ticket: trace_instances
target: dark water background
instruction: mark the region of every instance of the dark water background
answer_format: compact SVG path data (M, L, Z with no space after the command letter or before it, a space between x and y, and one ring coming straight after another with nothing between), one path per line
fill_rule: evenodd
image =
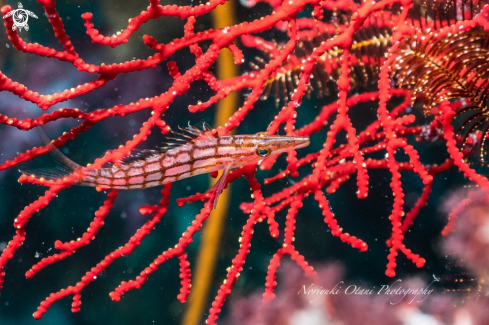
M0 295L0 325L40 324L179 324L186 306L175 300L179 290L178 262L175 258L164 263L139 290L132 290L124 295L120 303L113 302L108 295L121 281L132 279L168 247L172 247L203 205L198 202L178 209L174 199L205 190L209 187L209 176L202 175L174 183L169 212L132 255L117 260L82 292L81 313L71 314L71 296L56 302L40 321L34 321L32 315L39 303L52 292L76 283L92 267L113 250L125 244L129 237L148 219L137 211L143 204L155 204L160 200L159 188L120 192L113 208L95 239L70 257L45 268L32 279L26 280L24 274L40 258L53 253L54 240L68 241L78 237L85 231L106 195L91 188L75 187L63 191L44 209L32 217L28 224L26 241L6 267L5 283ZM337 193L328 196L339 223L349 233L368 242L369 252L360 253L331 235L313 197L306 198L297 218L296 247L313 265L339 260L346 265L347 281L363 281L374 284L390 282L384 274L387 252L385 241L390 235L389 215L392 207L392 195L389 187L390 175L386 170L369 170L372 187L367 200L357 200L354 177L341 186ZM141 40L142 35L149 34L164 43L183 35L183 22L175 18L162 18L150 21L131 37L129 43L115 48L92 44L86 34L80 14L89 11L94 14L94 25L106 36L126 26L127 20L146 8L147 1L75 1L57 2L57 7L76 50L85 61L96 64L117 62L148 57L152 52ZM400 279L421 272L426 279L443 269L444 259L438 252L437 242L446 217L439 209L447 189L457 189L464 179L459 173L447 173L439 176L434 185L432 197L405 237L410 249L428 259L426 266L419 270L401 254L396 271ZM53 93L91 80L93 76L79 72L68 63L19 52L12 47L5 33L0 34L0 69L9 77L42 94ZM171 85L172 80L167 71L165 62L154 69L119 76L102 88L50 108L49 112L62 107L76 107L86 112L161 94ZM66 144L62 151L73 160L83 165L132 138L149 115L149 110L128 116L111 118ZM256 226L251 251L243 271L224 307L225 316L229 301L263 288L268 264L271 257L281 245L282 237L274 239L269 236L268 227L266 223ZM238 239L247 217L238 207L241 202L251 200L246 180L233 182L230 209L227 216L215 274L211 285L210 302L215 295L238 248ZM14 234L13 220L23 207L34 200L46 190L42 187L18 184L19 173L16 168L0 172L0 243L7 243ZM212 92L204 82L195 82L185 96L179 97L169 108L165 118L171 127L198 124L203 119L212 125L215 107L192 115L187 111L188 104L211 97ZM0 162L41 143L35 131L24 132L0 124ZM26 41L35 42L61 50L40 5L36 1L24 0L22 5L38 15L39 19L29 19L30 30L19 33ZM259 103L238 129L237 134L248 134L263 131L278 112L271 99ZM19 118L33 117L41 114L38 107L3 91L0 95L0 113ZM298 125L312 121L322 105L335 101L333 97L327 99L306 99L299 111ZM424 163L442 162L446 155L444 144L415 144ZM376 105L369 103L361 107L352 107L353 122L359 131L376 118ZM407 206L413 206L423 186L416 176L403 175ZM52 139L78 124L74 120L61 120L44 127ZM183 72L194 64L194 57L186 48L172 57ZM265 5L248 10L238 5L238 19L250 21L260 12L270 11ZM23 169L53 166L53 161L48 155L19 165ZM321 147L325 136L324 132L313 137L310 147L300 150L300 157ZM152 135L141 147L153 149L161 143L162 137L155 128ZM273 193L296 180L289 178L264 188L264 195ZM200 232L188 249L190 262L194 268ZM198 18L196 28L202 30L212 27L210 15ZM275 174L272 170L257 173L260 180ZM276 216L283 230L285 211ZM283 156L274 171L287 166ZM245 52L247 61L256 53ZM18 7L15 1L7 1L14 8ZM178 0L176 4L190 4Z

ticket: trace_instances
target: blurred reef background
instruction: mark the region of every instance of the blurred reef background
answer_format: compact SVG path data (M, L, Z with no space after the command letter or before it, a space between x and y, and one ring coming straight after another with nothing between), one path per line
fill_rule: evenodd
M71 297L55 303L39 322L31 318L39 303L52 292L73 284L108 253L125 243L135 230L146 221L146 216L139 214L139 206L158 202L160 188L120 192L115 205L95 239L70 257L47 267L29 281L25 279L25 272L42 257L52 253L55 240L69 241L83 233L106 196L90 188L75 187L61 193L50 205L34 216L27 226L28 235L24 244L8 266L4 287L0 294L0 325L49 324L184 324L189 302L182 304L175 299L179 291L178 262L175 258L162 265L140 289L126 293L120 302L113 302L107 294L122 281L132 278L164 250L175 243L202 206L194 203L176 210L175 198L206 191L210 185L209 175L202 175L174 183L169 212L132 255L117 260L83 292L81 313L71 314ZM372 188L368 200L357 200L355 179L348 180L334 195L328 195L333 210L344 230L368 242L369 250L363 254L331 235L313 198L306 198L297 223L296 247L313 266L337 265L339 270L333 274L347 283L364 283L367 287L394 282L384 275L387 251L385 242L390 235L390 224L386 219L391 209L390 173L386 170L369 171ZM87 62L99 64L124 61L150 55L151 50L140 40L146 32L165 43L182 36L183 22L175 18L151 20L132 36L128 43L115 48L92 44L85 31L81 14L92 11L95 26L104 34L109 35L126 26L127 20L146 8L147 1L110 0L98 1L70 0L57 2L57 7L74 47ZM429 203L416 219L407 236L411 249L428 260L424 268L418 269L403 256L398 259L397 278L406 279L417 278L429 283L435 275L446 273L447 258L440 248L440 232L446 222L446 211L440 208L447 199L440 196L447 188L458 189L465 183L459 172L449 172L436 179ZM27 54L15 50L3 31L0 35L0 70L13 79L42 94L56 92L91 80L89 75L78 71L69 63ZM206 228L198 234L188 249L193 275L193 287L199 282L206 282L210 288L202 307L207 312L239 244L237 240L247 217L239 208L240 202L250 202L246 181L239 180L233 183L226 199L228 207L222 216L215 271L207 278L195 278L195 263ZM86 112L120 103L125 104L166 91L173 81L165 65L119 77L98 90L51 107L48 112L64 107L77 108ZM84 165L130 139L148 117L149 112L140 112L127 118L115 117L96 126L61 148L62 152L75 162ZM235 302L262 292L270 258L281 244L281 237L275 240L269 236L266 223L257 226L245 268L226 302L220 319L232 322ZM0 171L0 249L5 247L13 232L13 219L23 207L44 192L45 188L16 182L20 174L15 170ZM193 82L187 94L174 100L164 117L171 127L197 125L204 121L214 125L216 117L216 108L192 114L186 108L197 99L211 97L209 87L203 82ZM0 125L0 160L4 161L27 149L43 144L34 129L26 132ZM19 33L25 40L56 48L60 48L40 5L34 0L22 0L23 7L39 15L39 19L29 19L30 30ZM274 99L259 102L246 118L254 122L240 125L237 134L251 134L264 131L277 112ZM0 112L23 118L36 116L40 108L7 92L0 92ZM312 98L304 100L297 124L306 124L324 104L335 101L333 95L325 99ZM252 21L258 12L272 10L260 2L253 10L235 3L232 14L239 21ZM423 185L414 175L404 178L407 205L414 205ZM375 107L352 107L358 112L353 121L361 130L376 114ZM76 125L74 121L61 119L44 129L52 139ZM419 152L438 159L447 155L444 145L435 143L420 144ZM187 48L172 57L182 72L192 66L194 58ZM47 155L22 164L21 169L27 169L53 166L53 159ZM215 22L211 14L197 18L196 30L210 29ZM157 148L164 139L156 131L143 145L149 149ZM295 180L287 178L264 188L264 193L274 193L279 188ZM279 291L289 286L299 292L302 281L283 281L278 278ZM297 266L288 266L280 277L296 276ZM178 0L173 4L182 5L197 4L198 0ZM312 141L311 148L305 150L301 155L318 148L322 141ZM286 210L277 215L277 220L283 228ZM252 60L256 54L251 50L244 53L247 61ZM264 170L257 175L263 178L274 174ZM3 1L2 5L8 4L16 9L17 1ZM238 104L244 100L246 94L240 93L237 98ZM279 165L285 168L287 163L282 155ZM243 73L249 68L243 64L237 73ZM204 315L194 315L200 325ZM248 313L256 312L252 304ZM424 119L419 111L417 118ZM280 41L279 31L275 38Z

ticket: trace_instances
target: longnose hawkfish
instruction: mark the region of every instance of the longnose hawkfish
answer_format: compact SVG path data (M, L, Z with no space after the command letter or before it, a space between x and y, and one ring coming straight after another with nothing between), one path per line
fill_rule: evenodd
M109 167L98 169L82 166L74 162L60 152L49 140L43 131L39 131L41 137L50 149L57 162L58 167L50 169L40 169L20 172L49 180L56 180L72 175L75 180L74 184L84 186L92 186L101 189L120 189L124 190L141 189L157 186L201 174L215 172L220 170L224 171L213 189L215 190L214 207L217 202L217 198L226 184L225 180L230 170L246 165L256 163L271 155L276 155L292 149L302 148L309 144L309 137L270 135L264 132L250 135L217 136L205 122L202 130L190 125L186 128L180 128L181 132L172 131L175 137L168 138L173 141L158 150L133 150L130 155L122 159L119 164L114 164Z

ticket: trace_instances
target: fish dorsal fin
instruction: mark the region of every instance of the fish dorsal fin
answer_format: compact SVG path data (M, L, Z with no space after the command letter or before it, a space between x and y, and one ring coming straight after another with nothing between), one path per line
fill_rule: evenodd
M201 129L198 128L189 124L188 127L184 128L178 127L179 131L171 131L173 136L167 136L166 139L170 140L163 142L164 146L159 149L163 152L179 146L187 144L191 144L200 139L211 138L215 138L216 134L213 132L212 128L208 123L204 121Z
M215 138L216 136L212 131L212 127L207 123L203 121L202 130L194 126L189 125L185 128L178 127L179 132L171 130L173 136L168 136L166 137L169 141L164 142L164 146L158 150L140 149L133 149L130 154L119 161L121 165L128 165L133 163L167 151L173 148L190 143L194 143L196 140L206 138ZM110 168L115 164L111 163L106 163L102 168Z
M158 150L140 149L135 149L131 151L130 155L129 155L125 157L121 160L121 164L127 165L133 163L137 161L144 160L148 158L156 155L160 153Z
M147 159L148 158L158 154L162 152L158 150L140 149L133 149L129 155L125 157L120 160L120 165L129 165L135 162ZM113 167L114 163L110 162L103 165L102 168L109 168Z

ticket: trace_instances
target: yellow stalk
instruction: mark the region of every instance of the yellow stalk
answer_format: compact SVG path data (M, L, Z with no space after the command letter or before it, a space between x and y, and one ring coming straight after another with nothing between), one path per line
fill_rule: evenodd
M197 325L201 321L209 294L210 286L212 282L217 258L219 245L221 240L222 229L225 224L225 218L228 212L231 191L231 187L230 185L220 194L217 206L213 211L203 227L201 241L198 254L195 272L193 275L192 290L189 299L187 308L183 317L182 325ZM219 5L213 12L213 19L214 29L235 25L234 8L234 1L228 1L223 5ZM238 97L238 93L232 93L218 102L215 119L215 125L219 126L224 124L236 109ZM225 49L221 52L217 61L217 76L219 80L231 78L237 75L238 71L230 51ZM211 186L215 183L217 179L210 178Z

